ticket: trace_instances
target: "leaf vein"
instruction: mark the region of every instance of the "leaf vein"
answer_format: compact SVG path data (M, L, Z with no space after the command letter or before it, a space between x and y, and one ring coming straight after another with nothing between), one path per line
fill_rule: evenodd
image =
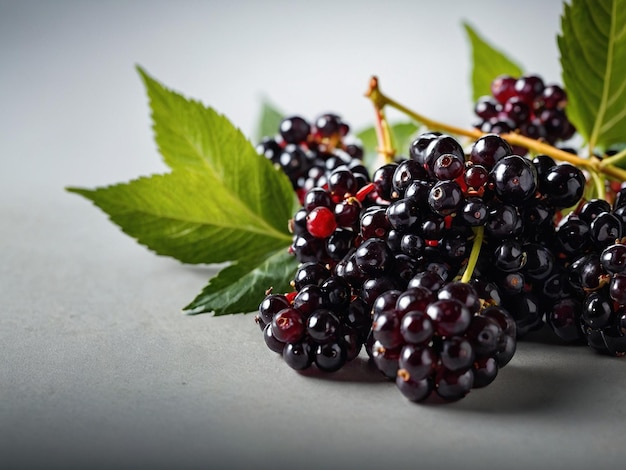
M604 121L607 110L607 103L609 99L610 78L612 73L613 59L615 44L616 13L617 2L613 1L611 7L611 14L610 27L608 35L608 41L607 54L604 75L604 84L602 88L602 96L599 105L597 116L589 142L589 146L593 148L596 146ZM602 32L602 27L597 29Z

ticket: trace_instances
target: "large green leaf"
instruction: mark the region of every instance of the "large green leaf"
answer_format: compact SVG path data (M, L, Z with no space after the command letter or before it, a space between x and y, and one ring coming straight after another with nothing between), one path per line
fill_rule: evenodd
M170 168L182 168L212 175L219 184L214 190L228 192L244 206L249 208L251 213L265 220L275 228L282 230L296 207L296 197L290 182L284 173L274 168L268 160L259 157L254 147L244 135L224 116L196 101L188 99L168 89L153 79L144 70L138 69L145 83L150 100L156 140L160 151Z
M256 310L264 297L266 290L270 288L277 293L289 292L293 289L290 284L294 277L298 262L294 256L288 253L286 249L280 249L259 263L255 260L240 260L236 263L224 269L215 277L211 279L209 283L203 290L185 309L192 314L203 313L212 311L217 315L244 312L250 312Z
M279 249L288 246L292 240L287 229L288 216L272 191L261 187L252 190L257 197L253 206L248 205L231 192L210 172L202 173L179 168L168 174L143 177L133 181L95 189L68 188L68 190L88 198L101 209L126 233L159 254L173 257L185 263L219 263L241 259L258 260ZM270 219L262 216L269 212L257 210L256 206L266 205L277 209ZM257 156L255 160L263 160Z
M626 0L598 0L594 1L572 0L571 5L565 4L561 22L562 32L558 37L563 82L568 95L567 116L587 142L592 150L597 147L606 148L613 144L626 142Z
M291 212L295 205L284 203L296 199L288 178L281 172L271 170L274 176L270 179L266 179L272 164L266 161L262 164L257 165L258 155L254 147L244 135L223 115L197 101L188 99L177 93L168 89L152 78L143 70L139 68L149 96L156 142L165 161L171 168L197 169L197 171L213 173L217 179L224 181L229 190L237 193L239 198L262 212L275 212L276 208L253 203L266 185L277 186L271 190L280 200L279 206ZM254 168L248 171L247 167L250 162ZM257 174L255 170L265 168Z
M472 70L471 74L472 90L472 98L475 103L482 96L491 95L491 90L490 86L493 79L500 75L509 75L514 77L518 77L522 75L523 71L521 67L501 51L495 48L479 35L467 22L463 24L472 48Z
M139 178L132 181L94 189L71 187L67 190L82 195L104 211L126 233L158 254L173 257L185 263L230 263L210 283L188 308L196 313L213 311L218 314L235 313L256 309L259 299L268 287L286 288L295 270L295 259L289 259L287 248L293 239L288 230L288 222L299 205L291 184L285 174L256 152L253 146L229 120L212 109L169 90L139 68L150 98L156 141L164 160L173 169L170 173Z

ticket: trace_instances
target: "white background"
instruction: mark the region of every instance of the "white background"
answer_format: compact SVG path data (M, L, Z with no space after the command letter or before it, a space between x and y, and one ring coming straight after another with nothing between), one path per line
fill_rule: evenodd
M286 113L299 113L310 118L329 109L341 113L356 130L373 123L371 103L363 96L371 75L378 75L383 91L422 113L453 124L468 126L473 122L470 88L470 49L461 22L469 22L481 34L531 72L541 73L547 82L561 80L556 37L560 22L561 2L444 1L440 2L410 1L271 1L265 2L236 0L167 2L16 1L0 3L1 104L2 156L11 178L40 183L50 180L51 172L63 184L101 185L162 169L152 138L146 95L134 66L141 65L148 73L167 86L217 109L252 137L264 97Z
M179 312L202 288L213 271L155 256L124 235L88 202L63 190L64 186L101 186L165 170L153 140L147 98L134 66L141 65L157 80L222 112L248 135L253 135L263 98L285 112L312 117L323 111L338 111L357 129L372 123L372 106L363 95L371 75L377 75L385 92L424 114L462 127L471 125L470 51L461 22L466 21L530 72L542 74L546 81L561 81L556 36L560 23L561 1L317 1L143 1L0 1L0 455L7 468L208 468L264 467L425 468L619 468L624 460L624 361L597 356L588 349L556 345L541 335L522 343L514 360L488 389L474 391L460 403L440 407L412 405L362 361L333 376L296 375L266 349L250 315L186 317Z

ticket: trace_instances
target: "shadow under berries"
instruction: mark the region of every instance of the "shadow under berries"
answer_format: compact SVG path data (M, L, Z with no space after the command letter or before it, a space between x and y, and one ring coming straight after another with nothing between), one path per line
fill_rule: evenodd
M347 363L340 369L334 372L330 373L322 371L315 367L311 367L307 369L297 372L301 376L313 379L319 379L328 381L339 382L364 383L390 383L390 381L381 374L367 357L358 357Z
M496 383L478 393L471 393L464 399L452 404L447 404L444 408L453 411L460 411L484 414L529 414L543 412L548 409L555 410L562 408L569 408L571 402L577 400L573 395L579 396L583 392L584 382L573 371L569 370L547 367L532 367L510 364Z

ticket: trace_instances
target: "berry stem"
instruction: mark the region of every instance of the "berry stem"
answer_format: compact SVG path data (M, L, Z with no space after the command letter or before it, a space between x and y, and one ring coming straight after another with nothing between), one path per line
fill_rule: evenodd
M590 171L589 173L594 183L595 187L596 197L600 199L606 199L606 188L605 181L600 175L597 171Z
M601 167L612 166L610 165L616 166L622 163L626 163L626 148L618 153L612 156L604 158L598 165Z
M475 236L473 242L472 247L466 268L460 282L468 283L471 279L481 251L484 235L484 226L473 227L473 229Z
M385 163L389 163L393 162L395 155L395 149L392 142L392 133L384 112L384 104L380 105L380 102L378 98L378 91L379 91L377 79L376 77L372 77L370 81L370 86L365 95L371 100L374 106L376 115L375 123L378 145L377 151Z
M512 145L518 145L534 151L539 154L546 154L557 160L569 163L591 172L597 172L621 181L626 181L626 170L612 165L617 161L626 157L626 151L604 160L593 157L585 159L542 142L516 133L507 133L500 136ZM433 130L442 131L447 133L469 137L475 140L486 134L477 129L466 129L439 122L422 115L406 107L383 93L380 89L377 78L373 77L370 83L370 88L366 94L372 101L377 109L383 109L387 104Z
M484 134L476 129L465 129L438 122L420 114L406 107L400 103L385 95L380 89L377 77L373 77L370 81L370 87L366 94L374 104L376 109L383 109L386 104L405 114L433 130L445 131L445 132L469 137L477 139Z

